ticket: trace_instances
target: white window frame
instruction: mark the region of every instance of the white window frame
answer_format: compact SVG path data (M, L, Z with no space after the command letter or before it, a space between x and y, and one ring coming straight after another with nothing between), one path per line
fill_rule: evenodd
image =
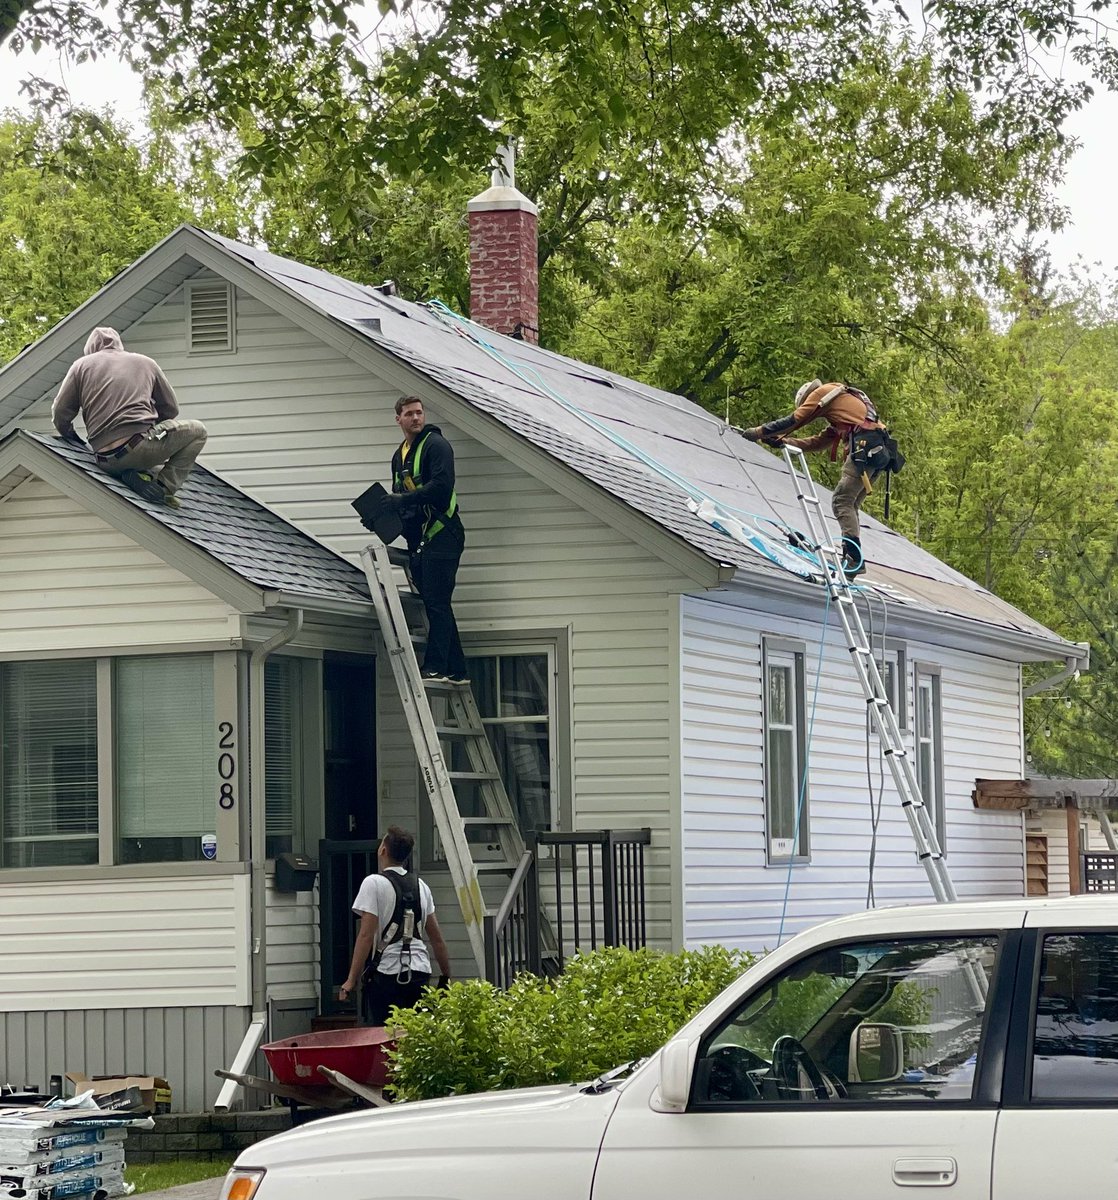
M945 790L943 726L942 679L941 669L937 664L914 663L912 692L913 702L912 732L916 775L924 801L934 826L941 851L947 855L947 832ZM929 711L931 715L932 729L926 733L921 732L921 693L926 690L930 695ZM922 748L926 745L930 748L931 780L924 778Z
M905 646L900 643L886 642L883 653L876 656L886 690L886 694L900 730L904 731L910 728L907 676L907 655ZM889 674L892 674L892 686L890 686Z
M806 649L803 643L773 638L764 638L762 644L762 722L764 803L766 860L769 865L784 865L810 862L810 776L807 740L806 687ZM794 810L798 809L798 844L785 849L772 835L774 816L770 798L770 731L774 728L769 711L769 672L772 667L791 668L793 721L784 727L793 733L793 756L795 763ZM792 842L793 838L781 838L780 842Z
M563 749L561 743L564 724L559 717L567 712L559 677L562 648L561 639L547 636L537 638L511 636L507 639L490 637L483 641L470 641L463 645L466 658L511 658L530 655L547 655L548 712L546 717L482 717L483 728L504 724L546 723L548 732L550 790L549 805L551 829L562 830L570 827L563 798L562 773ZM429 804L420 803L421 859L425 867L444 867L446 859ZM417 763L417 787L419 796L426 794Z
M118 820L115 801L116 753L116 719L114 699L114 663L132 655L98 655L61 653L38 658L6 658L0 662L0 670L11 663L54 660L95 661L97 678L97 733L98 853L96 862L85 866L0 867L0 881L13 872L41 875L45 879L78 870L85 871L108 868L133 873L156 874L213 870L214 864L203 859L129 864L120 862ZM244 856L240 828L247 804L247 760L241 763L242 747L247 748L241 721L235 652L210 647L183 646L182 654L210 656L214 665L215 715L219 735L213 763L214 831L218 838L218 861L238 864ZM225 786L234 802L228 809L218 805L221 787ZM155 647L136 648L137 657L150 657Z

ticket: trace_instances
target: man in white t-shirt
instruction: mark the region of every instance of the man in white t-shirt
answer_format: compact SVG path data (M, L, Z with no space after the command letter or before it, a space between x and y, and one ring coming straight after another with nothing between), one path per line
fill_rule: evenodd
M361 918L348 977L339 990L339 999L344 1002L355 990L374 952L381 952L363 994L364 1018L372 1025L385 1025L391 1006L413 1007L432 977L428 942L445 982L450 978L450 960L434 911L433 897L426 883L408 873L406 866L414 845L414 835L396 826L391 826L378 846L378 873L364 878L353 904L353 911ZM406 937L405 921L397 919L398 893L389 876L390 872L417 886L420 911L412 939Z

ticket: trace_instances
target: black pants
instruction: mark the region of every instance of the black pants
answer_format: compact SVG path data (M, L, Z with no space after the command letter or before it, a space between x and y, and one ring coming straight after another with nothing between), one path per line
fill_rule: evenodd
M419 999L422 991L430 982L430 974L414 971L408 983L400 983L397 976L377 972L373 973L372 981L365 986L362 995L364 1020L371 1025L384 1025L388 1018L390 1009L394 1006L409 1008L414 1006Z
M451 675L465 676L466 665L458 630L451 604L459 564L464 546L464 533L459 522L442 530L420 551L411 555L410 566L413 580L423 600L428 620L428 640L422 669Z

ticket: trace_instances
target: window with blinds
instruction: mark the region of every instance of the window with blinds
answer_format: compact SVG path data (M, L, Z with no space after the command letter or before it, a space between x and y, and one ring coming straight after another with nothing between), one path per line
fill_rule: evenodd
M174 655L119 659L114 672L114 726L118 853L119 862L189 861L201 858L201 835L214 832L216 809L216 733L214 721L213 658L209 655Z
M0 664L0 864L6 867L35 867L97 863L98 851L97 702L95 659Z
M278 854L301 848L302 834L302 742L301 663L295 658L271 657L265 663L265 765L266 855L271 858Z

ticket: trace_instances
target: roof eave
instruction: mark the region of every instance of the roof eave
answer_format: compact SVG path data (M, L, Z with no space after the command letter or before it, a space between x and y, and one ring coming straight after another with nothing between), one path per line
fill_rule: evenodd
M889 605L889 636L934 642L938 645L971 653L982 653L1020 663L1058 661L1084 658L1083 647L1055 636L1051 638L985 622L963 615L910 607L886 601ZM792 576L785 580L739 568L732 583L743 590L765 593L780 600L782 615L811 620L821 620L826 598L822 587Z

